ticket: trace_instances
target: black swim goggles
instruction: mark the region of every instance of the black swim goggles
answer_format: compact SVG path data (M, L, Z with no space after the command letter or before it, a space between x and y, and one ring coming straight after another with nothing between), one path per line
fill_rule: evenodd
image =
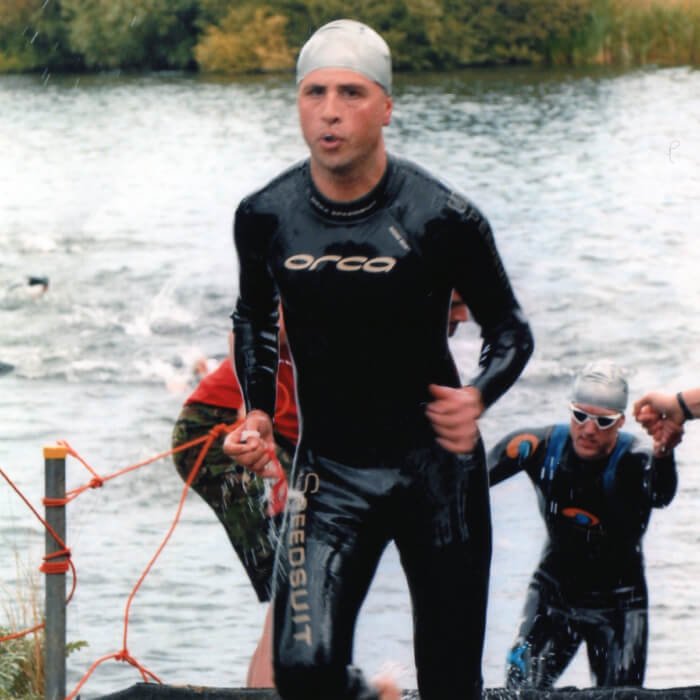
M611 428L624 414L620 412L610 415L601 415L591 414L572 404L570 404L570 412L574 421L580 425L582 425L588 420L593 421L599 429L605 430Z

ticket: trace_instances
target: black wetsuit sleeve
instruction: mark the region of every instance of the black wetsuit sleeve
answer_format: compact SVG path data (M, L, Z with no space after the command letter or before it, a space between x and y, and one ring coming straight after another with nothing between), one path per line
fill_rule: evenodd
M660 508L668 505L674 497L677 484L674 456L658 460L652 457L650 451L635 439L627 453L622 458L617 470L618 474L615 491L617 499L616 513L620 530L629 541L636 541L646 529L652 507Z
M520 430L510 433L503 438L488 452L487 459L490 487L495 485L524 470L529 473L538 468L543 461L546 450L546 428Z
M669 505L675 495L678 481L674 455L672 451L668 457L660 458L652 457L646 487L651 506L659 508Z
M278 360L278 333L279 329L278 294L266 262L266 246L270 231L271 222L264 217L255 215L248 202L244 200L237 209L234 224L234 240L238 257L239 271L239 295L232 315L234 335L234 366L245 402L246 410L260 409L274 417Z
M480 389L483 404L486 408L495 402L516 381L533 352L534 340L529 324L516 299L496 246L490 225L485 217L470 203L462 221L467 234L460 237L457 249L464 246L456 260L463 261L464 268L455 270L457 281L456 288L467 304L474 319L481 327L483 341L479 361L480 373L467 383Z
M468 383L480 390L483 404L486 409L497 400L518 378L531 355L534 347L534 340L528 323L520 309L516 307L502 322L495 326L482 331L483 341L479 362L481 372Z

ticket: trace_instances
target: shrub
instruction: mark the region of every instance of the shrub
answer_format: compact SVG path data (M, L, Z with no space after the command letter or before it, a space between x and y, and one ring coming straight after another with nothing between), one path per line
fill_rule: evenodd
M221 22L219 26L210 26L193 51L200 70L208 72L243 73L281 71L290 69L294 66L295 54L288 46L285 34L286 18L265 7L244 6L232 9Z

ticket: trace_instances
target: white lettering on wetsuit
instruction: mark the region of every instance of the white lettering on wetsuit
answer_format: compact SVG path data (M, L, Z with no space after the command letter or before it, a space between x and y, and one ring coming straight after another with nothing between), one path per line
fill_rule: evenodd
M307 575L304 565L306 561L305 532L307 500L304 496L308 489L310 480L315 480L315 487L308 492L315 493L319 489L320 481L316 473L312 472L306 475L304 487L289 493L288 507L290 511L288 560L290 567L289 579L291 588L290 599L293 611L292 620L296 628L301 628L293 634L295 639L305 641L308 646L312 646L311 618L308 612L310 606L308 602Z
M372 273L387 273L396 265L397 260L393 257L381 257L369 258L365 256L351 256L343 257L339 255L324 255L317 258L310 254L300 254L292 255L284 261L285 268L292 270L316 270L326 264L335 263L336 270L347 272L362 271Z

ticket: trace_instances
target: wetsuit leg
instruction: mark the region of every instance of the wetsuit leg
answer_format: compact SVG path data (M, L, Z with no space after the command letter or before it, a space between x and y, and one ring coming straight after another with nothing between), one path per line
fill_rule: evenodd
M645 609L615 611L606 615L608 622L591 626L586 635L589 663L597 687L642 686L644 679L647 651L648 625L648 615Z
M582 639L574 620L561 609L552 598L553 594L551 587L536 576L529 585L527 598L517 639L507 658L506 687L510 689L530 688L545 689L551 688L570 662L574 655Z
M377 700L378 694L352 664L352 645L357 615L388 539L387 531L376 518L378 497L391 490L392 470L353 468L313 455L300 448L293 483L297 491L291 491L275 567L274 652L275 684L283 700Z
M403 499L397 499L398 507L393 519L399 526L395 538L408 583L413 605L414 629L414 646L419 694L422 700L445 700L449 698L477 699L482 697L482 657L491 548L491 530L488 482L482 445L469 455L454 455L437 446L414 452L406 468L412 472Z

